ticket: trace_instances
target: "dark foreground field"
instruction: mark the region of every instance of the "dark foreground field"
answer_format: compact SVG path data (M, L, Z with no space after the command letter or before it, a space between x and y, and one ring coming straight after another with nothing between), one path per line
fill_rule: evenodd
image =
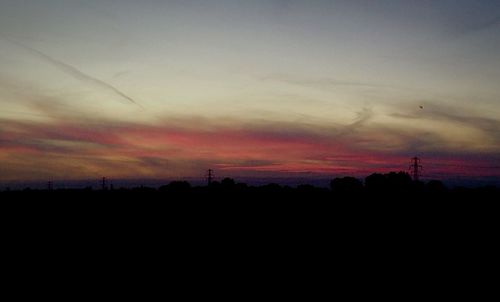
M315 269L327 265L377 264L380 272L390 258L392 262L411 263L416 267L424 267L429 263L454 258L450 256L466 249L490 251L496 243L496 233L499 228L500 192L497 188L457 189L423 186L369 188L333 185L331 189L306 186L294 188L273 185L254 187L229 182L208 187L192 187L182 182L175 182L160 188L145 188L105 190L31 190L0 192L0 220L4 236L4 244L10 252L30 260L35 255L51 254L49 258L36 258L40 264L51 257L75 257L70 260L91 266L94 261L114 263L121 268L132 260L147 263L148 267L194 264L198 267L213 266L209 271L214 271L219 264L243 263L251 267L257 267L263 263L280 263L289 270L295 270L295 262L310 263Z

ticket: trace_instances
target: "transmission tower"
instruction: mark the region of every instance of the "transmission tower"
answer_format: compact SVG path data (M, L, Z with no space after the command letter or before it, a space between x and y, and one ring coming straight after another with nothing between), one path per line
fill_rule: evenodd
M214 177L214 173L212 169L209 169L207 172L207 182L209 186L211 185L213 180L215 176Z
M106 179L106 177L103 177L102 180L102 188L103 192L105 190L107 190Z
M416 157L411 158L411 160L409 168L410 174L412 175L413 181L417 182L419 179L420 178L423 167L420 163L421 162L420 158Z

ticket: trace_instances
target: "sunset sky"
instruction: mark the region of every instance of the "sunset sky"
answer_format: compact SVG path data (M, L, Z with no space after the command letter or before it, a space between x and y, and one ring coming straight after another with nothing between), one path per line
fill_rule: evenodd
M407 170L410 158L416 155L422 158L425 178L500 178L500 0L488 0L135 0L0 0L0 181L68 180L93 179L104 176L116 179L149 179L202 177L210 167L220 176L241 177L282 177L365 176L375 172Z

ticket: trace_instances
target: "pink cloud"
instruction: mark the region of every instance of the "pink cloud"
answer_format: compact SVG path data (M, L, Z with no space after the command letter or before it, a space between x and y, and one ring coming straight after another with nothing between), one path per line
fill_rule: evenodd
M168 173L172 175L186 175L199 173L210 166L230 173L263 172L284 176L294 173L308 173L328 175L344 175L365 176L374 172L384 172L406 170L412 155L408 150L378 151L368 148L365 142L368 134L337 137L327 131L319 132L308 131L292 125L288 127L217 127L209 124L198 128L185 128L170 125L156 126L131 124L87 125L82 122L62 122L49 124L0 121L5 126L0 134L0 155L3 161L11 161L23 158L29 159L32 164L31 168L35 172L45 166L39 161L71 162L76 174L80 173L76 167L81 165L103 174L112 170L118 177L132 177L137 176L160 177ZM466 168L467 160L464 156L457 156L452 160L449 154L431 155L425 162L431 167L430 173L436 175L451 173L491 175L499 172L494 169L470 171ZM485 167L496 159L486 158L482 163ZM9 176L15 179L16 173L14 168ZM376 141L376 130L371 135L372 141Z

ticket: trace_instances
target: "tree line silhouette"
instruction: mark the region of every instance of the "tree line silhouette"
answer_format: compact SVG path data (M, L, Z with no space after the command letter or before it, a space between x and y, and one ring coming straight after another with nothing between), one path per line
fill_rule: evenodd
M329 188L304 184L294 187L272 183L266 185L254 186L238 182L231 178L225 178L220 181L213 181L207 186L192 186L188 181L173 181L158 188L143 186L131 188L122 188L112 189L108 187L104 189L96 190L89 187L82 189L57 189L35 190L27 188L23 190L13 191L12 190L0 192L0 200L12 197L32 197L36 199L64 200L134 200L180 201L189 199L200 200L244 200L257 202L279 200L319 200L330 201L335 200L342 201L355 199L370 200L418 200L423 201L453 199L457 200L466 198L471 199L477 198L495 200L500 196L500 190L495 187L485 187L471 188L459 187L451 189L446 187L440 180L420 181L413 181L409 174L405 172L391 172L386 174L376 173L367 176L363 181L354 177L339 177L331 180Z

